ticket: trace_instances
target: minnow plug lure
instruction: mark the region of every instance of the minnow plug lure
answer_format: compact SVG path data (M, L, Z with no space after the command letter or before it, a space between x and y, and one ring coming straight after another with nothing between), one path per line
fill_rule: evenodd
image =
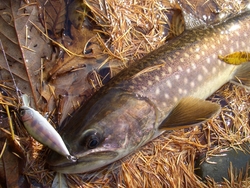
M59 134L45 118L37 111L30 107L29 108L28 102L29 104L28 96L24 94L25 95L22 95L23 106L20 107L20 113L21 119L28 133L38 141L43 144L47 146L51 149L66 157L68 159L74 162L77 161L77 158L71 155L68 150L64 142Z

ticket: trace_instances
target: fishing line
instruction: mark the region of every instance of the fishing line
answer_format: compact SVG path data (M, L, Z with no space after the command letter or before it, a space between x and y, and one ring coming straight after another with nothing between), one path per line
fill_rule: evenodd
M17 96L18 101L18 105L19 104L23 103L21 101L21 96L22 94L20 89L18 88L12 72L11 71L6 55L6 53L5 53L3 45L1 39L0 40L0 44L3 55L7 66L7 68L10 74L13 81L13 82Z

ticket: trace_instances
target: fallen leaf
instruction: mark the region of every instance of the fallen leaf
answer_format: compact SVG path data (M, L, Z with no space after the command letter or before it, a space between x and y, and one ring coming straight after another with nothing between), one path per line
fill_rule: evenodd
M5 53L6 53L10 70L13 74L17 84L17 87L24 93L31 96L31 105L37 108L42 105L42 101L40 100L41 86L41 72L43 71L43 67L41 67L41 58L49 58L51 55L51 49L47 39L41 36L39 31L32 25L30 21L34 23L42 29L42 27L38 20L38 12L36 4L26 4L22 1L12 0L7 0L9 1L0 2L0 7L4 7L0 11L0 38L3 44ZM3 68L0 72L2 79L8 81L10 86L13 87L13 81L10 74L7 64L2 54L0 54L0 66Z
M8 131L9 129L8 118L5 116L1 115L0 120L1 129L0 130L0 161L0 186L9 188L16 187L20 187L20 188L29 186L27 180L21 172L26 163L23 152L22 151L16 143L16 141L12 140L10 135L3 131L3 129Z
M66 8L65 1L63 0L49 0L51 1L45 0L38 0L40 7L42 7L43 19L41 19L45 22L43 24L46 29L50 31L50 35L52 35L56 37L60 37L61 35L61 31L63 30L65 22L66 16Z
M223 56L219 55L218 58L223 61L229 64L235 65L239 65L243 63L249 62L250 60L250 53L248 52L235 52L230 54L229 54L225 56Z

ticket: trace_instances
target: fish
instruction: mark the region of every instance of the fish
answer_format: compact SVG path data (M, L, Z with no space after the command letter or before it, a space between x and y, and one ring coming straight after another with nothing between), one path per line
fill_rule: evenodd
M227 20L217 25L185 31L179 36L167 42L162 46L146 55L127 68L123 70L98 91L83 105L73 113L71 117L63 122L59 131L60 134L71 154L78 159L74 162L70 161L56 152L51 151L47 159L50 168L55 171L66 174L83 173L93 171L112 163L136 151L142 146L160 135L167 130L183 128L201 123L217 115L220 110L220 105L204 100L207 98L227 82L231 81L242 85L249 86L250 64L246 63L239 65L228 64L220 60L217 56L224 56L231 53L240 51L249 52L250 48L250 11L247 11L237 16Z

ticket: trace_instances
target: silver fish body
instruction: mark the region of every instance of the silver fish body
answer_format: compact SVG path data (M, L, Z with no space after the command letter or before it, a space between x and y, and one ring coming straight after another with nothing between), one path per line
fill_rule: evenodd
M122 71L105 86L100 89L87 103L74 113L72 118L65 122L60 133L62 137L69 149L71 154L79 159L74 163L67 160L54 152L51 153L47 160L53 170L64 173L78 173L91 171L111 163L118 160L137 149L146 143L159 135L166 129L172 129L201 122L218 112L219 106L204 100L223 85L237 76L243 82L244 72L249 74L250 70L249 64L237 66L227 64L218 59L218 55L223 56L236 51L250 51L250 12L246 13L210 28L185 31L183 34L147 55L128 68Z

